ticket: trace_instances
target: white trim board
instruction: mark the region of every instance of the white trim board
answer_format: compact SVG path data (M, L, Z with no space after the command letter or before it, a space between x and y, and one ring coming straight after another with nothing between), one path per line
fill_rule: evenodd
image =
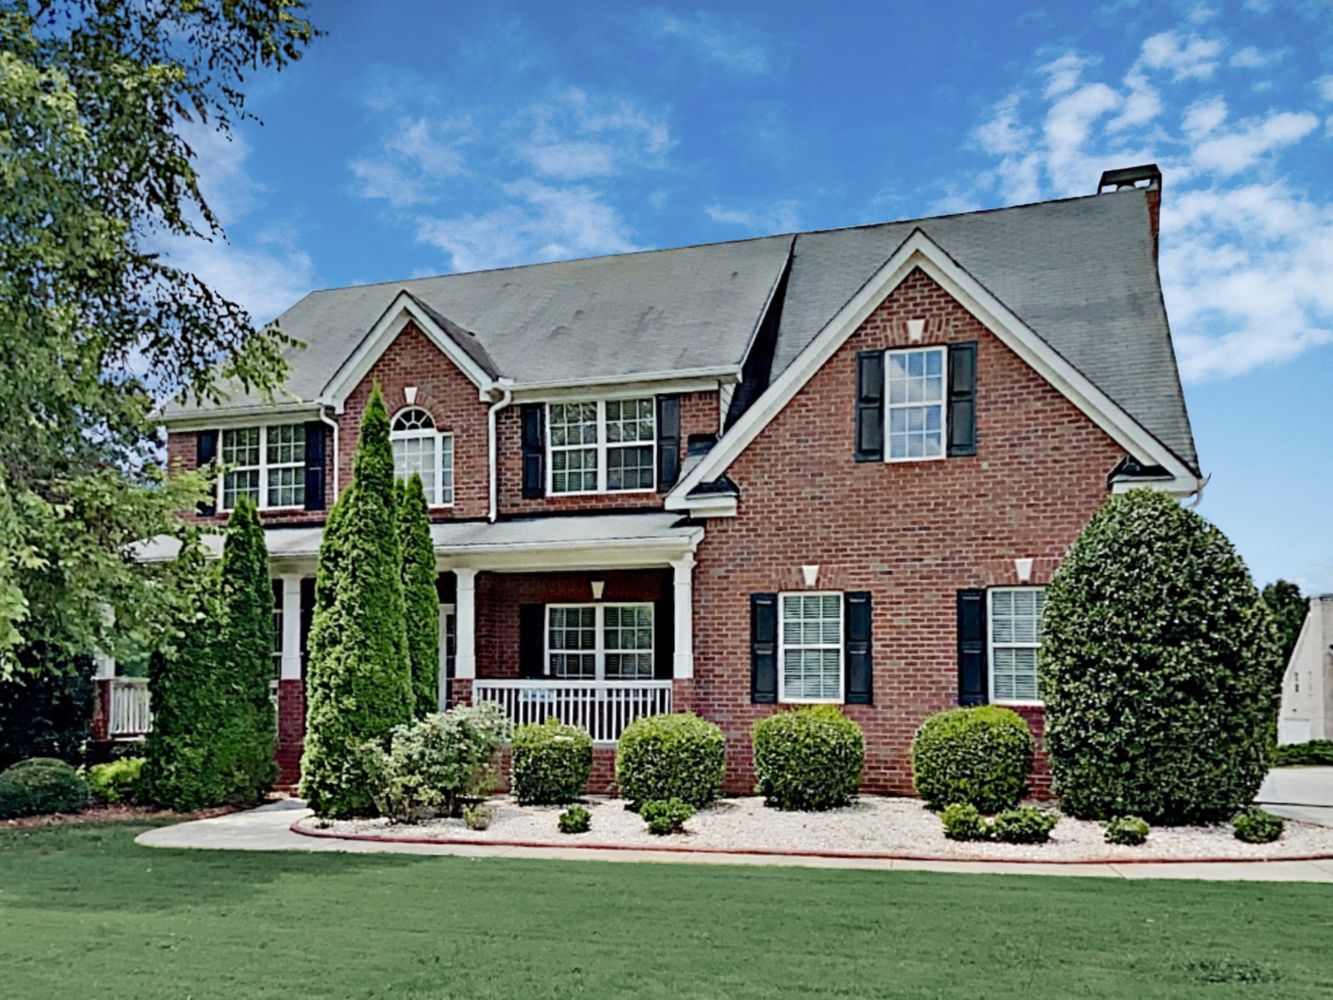
M724 474L731 464L913 270L918 268L942 287L993 334L1049 382L1131 455L1149 465L1160 465L1171 473L1173 479L1161 488L1186 493L1198 491L1198 478L1165 446L1075 368L921 230L916 229L773 382L719 442L669 493L664 501L667 510L691 510L695 504L687 496L693 489Z
M495 382L418 304L408 292L402 290L327 383L319 398L331 403L340 415L344 410L346 399L410 321L414 323L455 366L477 386L481 401L489 400Z

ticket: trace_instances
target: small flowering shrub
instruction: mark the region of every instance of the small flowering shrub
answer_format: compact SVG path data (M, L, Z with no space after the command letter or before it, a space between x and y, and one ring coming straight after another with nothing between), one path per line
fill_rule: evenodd
M989 837L994 841L1012 844L1038 844L1047 842L1052 831L1059 821L1059 817L1057 813L1032 806L1020 806L1000 812L994 818L989 825Z
M756 722L753 728L754 766L758 781L757 792L764 796L765 804L783 810L822 811L847 805L857 793L864 764L864 739L861 727L833 705L814 705L808 707L777 712Z
M1285 826L1283 819L1257 807L1252 807L1235 816L1232 821L1234 836L1243 842L1257 844L1274 842L1281 837Z
M725 764L725 738L720 727L689 712L638 718L626 728L619 741L616 753L616 776L621 795L633 804L677 798L699 809L712 802L720 792Z
M590 734L580 727L563 724L549 717L544 723L520 726L515 730L512 743L511 774L514 794L520 804L548 805L570 803L578 798L588 782L593 760L593 746Z
M558 816L558 825L560 832L567 834L575 834L587 832L590 828L591 822L591 814L586 808L580 805L573 805Z
M1123 816L1115 818L1106 824L1104 835L1105 843L1129 846L1138 846L1144 844L1150 832L1150 826L1144 819L1134 816Z
M655 835L664 835L683 832L684 823L694 815L694 808L688 803L676 798L665 800L656 800L644 802L640 809L640 814L645 821L649 832Z
M93 766L88 770L87 779L89 790L94 800L109 805L127 804L135 802L138 798L140 777L144 762L142 757L129 757Z
M950 803L969 803L985 814L1016 806L1025 792L1034 752L1034 742L1027 724L1012 709L996 706L950 709L928 717L915 734L911 751L914 782L918 793L930 809L939 809Z
M965 803L954 803L945 807L940 813L945 837L951 840L967 842L985 840L988 834L987 823L975 806Z

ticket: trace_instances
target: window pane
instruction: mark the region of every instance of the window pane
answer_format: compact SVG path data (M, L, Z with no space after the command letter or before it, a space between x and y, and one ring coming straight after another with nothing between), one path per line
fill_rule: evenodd
M841 694L842 595L836 593L784 594L781 599L782 627L782 697L787 700L838 699Z
M654 484L653 449L649 446L607 448L607 487L609 491L643 489L651 489Z
M888 417L889 457L893 459L912 459L941 457L944 453L944 350L940 348L888 352L886 376L889 407Z
M434 503L436 496L436 435L432 431L416 436L392 438L391 442L394 458L394 470L396 478L407 481L414 472L421 476L424 491L429 502Z
M271 507L303 506L305 499L305 471L302 465L268 469L267 489L268 487L267 503Z
M224 475L223 492L223 507L228 510L235 507L237 499L241 496L249 496L257 505L259 501L259 469L229 471Z
M597 489L596 449L552 450L552 493L591 492Z
M597 443L597 407L595 403L550 404L548 433L553 447L593 444Z
M266 439L266 461L268 465L281 464L305 463L305 431L303 425L282 425L268 427Z
M433 419L427 411L419 407L405 410L396 415L391 428L391 432L409 432L415 430L433 430L435 426Z
M222 462L226 465L255 467L259 465L259 451L260 429L256 427L233 430L223 430L222 435Z
M549 671L555 676L579 678L594 678L596 673L595 640L595 609L590 606L577 607L553 607L549 609L548 647L550 655Z
M440 487L440 502L444 504L450 504L454 503L453 486L453 440L451 434L445 434L440 439L441 454Z
M606 404L607 443L622 443L651 441L654 437L654 402L651 398L638 400L610 400Z

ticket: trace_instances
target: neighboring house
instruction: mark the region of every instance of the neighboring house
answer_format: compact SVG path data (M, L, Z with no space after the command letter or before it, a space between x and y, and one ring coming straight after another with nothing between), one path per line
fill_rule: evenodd
M280 317L281 329L310 346L294 353L287 391L276 404L241 394L222 407L166 409L170 463L186 468L221 462L217 497L200 519L220 525L239 494L254 496L264 512L274 579L281 774L296 778L303 737L305 646L322 521L349 478L359 421L373 383L386 394L399 473L421 472L429 495L440 574L441 702L498 701L516 722L554 716L589 727L599 745L595 783L609 780L612 742L634 716L688 709L720 724L728 736L728 789L752 789L750 731L753 721L788 704L836 703L864 727L867 791L910 792L909 741L926 715L956 704L1011 704L1041 733L1036 666L1044 583L1107 492L1145 485L1185 497L1200 491L1200 474L1158 280L1159 170L1150 166L1104 174L1098 195L968 214L313 292ZM154 541L144 558L170 558L174 544Z
M1333 593L1310 598L1308 612L1284 675L1278 734L1279 744L1299 743L1314 739L1333 739Z

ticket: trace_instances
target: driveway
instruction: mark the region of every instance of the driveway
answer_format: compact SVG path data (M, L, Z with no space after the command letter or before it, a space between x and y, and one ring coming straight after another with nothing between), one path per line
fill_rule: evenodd
M1333 827L1333 767L1276 768L1269 773L1256 797L1256 801L1272 813L1288 818Z

